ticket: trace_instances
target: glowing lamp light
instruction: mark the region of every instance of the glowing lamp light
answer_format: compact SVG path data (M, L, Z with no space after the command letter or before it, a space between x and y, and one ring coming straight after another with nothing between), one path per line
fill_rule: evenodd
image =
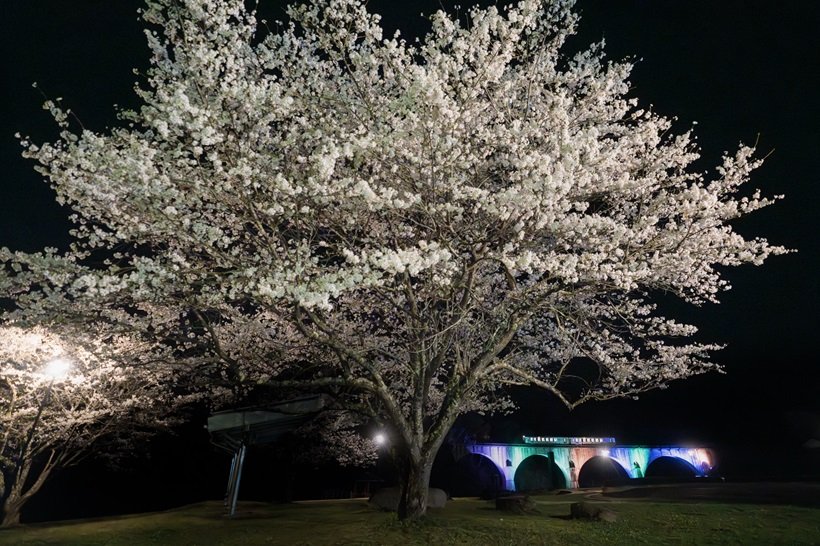
M386 438L384 434L378 433L380 434L376 434L373 438L373 441L378 445L384 445L386 442Z
M47 363L43 371L44 375L53 381L64 379L68 374L72 364L67 360L62 358L58 358Z
M602 449L601 452L603 456L609 456L610 454L610 450L608 449Z

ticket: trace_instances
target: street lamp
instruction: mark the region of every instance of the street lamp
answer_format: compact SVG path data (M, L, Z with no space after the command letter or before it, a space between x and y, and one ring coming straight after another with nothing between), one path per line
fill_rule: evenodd
M66 378L71 367L71 362L63 358L57 358L52 360L46 364L43 370L43 375L50 379L51 383L61 380Z
M387 440L385 435L380 433L378 433L373 437L373 441L378 445L380 446L385 444Z

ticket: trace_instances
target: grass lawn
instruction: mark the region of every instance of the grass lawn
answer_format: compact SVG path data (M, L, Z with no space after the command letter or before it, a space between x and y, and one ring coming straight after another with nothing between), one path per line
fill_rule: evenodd
M449 502L445 509L433 510L421 524L401 525L392 514L375 511L363 500L319 501L280 505L241 503L238 518L225 518L221 502L210 502L193 505L170 511L104 519L31 525L0 532L0 545L206 545L253 545L257 544L308 545L359 544L505 545L548 544L572 545L593 544L702 544L783 545L820 544L820 508L773 505L619 500L600 503L618 514L618 521L611 523L567 519L570 503L581 500L581 494L536 496L539 514L513 515L498 512L490 502L473 499L459 499Z

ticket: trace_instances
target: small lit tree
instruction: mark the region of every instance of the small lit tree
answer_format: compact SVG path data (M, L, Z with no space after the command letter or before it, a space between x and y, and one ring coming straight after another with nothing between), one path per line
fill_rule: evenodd
M119 310L124 321L147 301L179 311L192 350L214 364L225 383L328 391L341 403L387 424L404 469L400 517L423 516L431 464L448 430L460 412L509 407L502 390L509 385L536 385L572 408L586 401L629 396L716 368L708 354L718 346L691 341L696 328L663 317L652 300L661 291L700 306L728 288L721 267L757 263L785 250L735 233L729 222L770 203L757 192L738 194L759 160L744 146L708 176L691 168L699 154L689 132L675 134L670 121L627 97L630 62L606 62L600 44L567 59L560 50L578 22L570 0L525 0L508 9L470 9L466 24L441 12L432 15L430 35L416 44L382 34L378 16L368 14L361 0L314 0L289 9L290 23L268 32L240 0L149 0L142 17L159 31L148 30L152 66L136 90L145 104L137 111L122 112L123 127L101 133L72 131L60 105L46 103L63 129L60 143L25 146L64 203L74 209L76 243L68 256L5 253L7 279L29 314L47 309L55 292L94 308Z
M156 354L154 349L119 334L95 339L77 332L57 334L41 328L23 328L7 326L0 328L0 500L2 504L2 527L18 524L22 507L43 485L55 470L73 465L92 453L101 441L115 436L126 441L170 422L166 415L175 404L167 387L168 379L154 361L150 367L146 355Z

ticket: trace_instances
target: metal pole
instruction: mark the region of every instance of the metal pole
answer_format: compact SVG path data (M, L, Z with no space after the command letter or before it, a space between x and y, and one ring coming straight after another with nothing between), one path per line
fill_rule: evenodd
M224 501L224 505L227 507L232 497L232 492L234 480L234 476L236 464L238 457L238 453L234 453L231 463L228 480L226 493Z
M241 443L237 448L234 454L234 458L232 465L229 487L229 492L226 504L229 508L234 502L234 498L237 487L237 483L240 457L242 446Z
M238 453L238 457L235 482L233 487L231 505L230 515L233 516L235 515L241 476L246 450L246 446L243 442Z

